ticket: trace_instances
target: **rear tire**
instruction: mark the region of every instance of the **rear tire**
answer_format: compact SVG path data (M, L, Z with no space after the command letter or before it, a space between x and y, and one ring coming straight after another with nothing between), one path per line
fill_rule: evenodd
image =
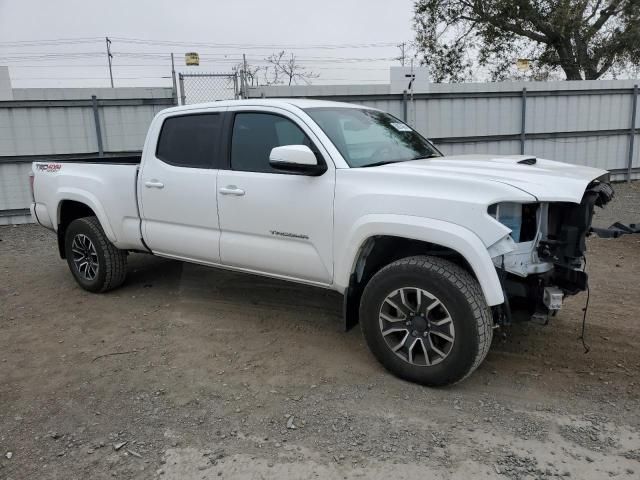
M65 233L65 248L67 263L77 283L85 290L96 293L106 292L118 287L124 282L126 275L126 251L117 249L109 240L99 222L95 216L78 218L70 223Z
M444 386L463 380L477 368L488 352L492 339L492 316L478 283L469 273L454 263L440 258L427 256L414 256L395 261L383 268L374 275L366 286L360 303L360 322L363 333L369 347L378 360L391 372L401 378L428 386Z

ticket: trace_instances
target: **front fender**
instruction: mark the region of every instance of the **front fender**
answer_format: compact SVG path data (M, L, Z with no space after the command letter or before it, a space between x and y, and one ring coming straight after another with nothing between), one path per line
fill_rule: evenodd
M337 256L335 267L336 271L334 283L339 290L344 291L348 287L350 275L353 271L360 248L368 238L382 235L399 237L431 243L452 249L464 257L471 267L480 285L488 305L492 306L504 303L504 297L502 287L494 265L486 247L477 235L466 228L459 225L439 220L404 215L382 214L370 214L362 217L355 222L345 235L342 245L337 245L336 252Z

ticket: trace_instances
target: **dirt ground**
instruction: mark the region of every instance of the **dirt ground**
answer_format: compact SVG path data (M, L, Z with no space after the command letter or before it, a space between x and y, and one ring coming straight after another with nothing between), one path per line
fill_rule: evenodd
M143 479L389 478L550 478L562 476L581 479L640 478L640 276L640 238L636 235L614 240L589 239L591 291L587 330L588 354L578 339L586 294L572 298L548 327L526 322L497 333L487 359L468 380L451 388L429 389L398 380L384 370L368 351L359 331L341 332L341 298L334 293L261 278L231 273L138 254L129 256L129 276L122 289L96 296L78 288L57 252L54 234L33 225L0 228L0 479Z

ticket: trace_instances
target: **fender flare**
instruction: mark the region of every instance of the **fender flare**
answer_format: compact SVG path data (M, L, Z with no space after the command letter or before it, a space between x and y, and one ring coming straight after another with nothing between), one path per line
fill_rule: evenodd
M96 215L108 239L114 244L117 242L117 238L109 222L106 212L101 203L95 195L85 190L67 187L58 190L58 194L56 228L57 229L61 219L61 206L64 201L69 200L84 204L91 208Z
M488 306L500 305L505 301L502 287L495 267L486 247L477 235L463 226L439 220L406 215L382 214L370 214L360 218L348 231L342 248L337 247L336 252L343 252L336 260L335 284L341 291L346 292L353 271L361 248L369 238L377 236L391 236L427 242L449 248L459 253L470 265L480 285Z

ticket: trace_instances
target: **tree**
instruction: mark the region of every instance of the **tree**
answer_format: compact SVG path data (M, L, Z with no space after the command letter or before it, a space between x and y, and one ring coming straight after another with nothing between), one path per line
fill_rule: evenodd
M237 64L233 68L233 70L245 76L244 77L248 87L260 87L260 73L265 70L266 67L247 64L246 65L242 62ZM266 81L262 83L265 85L270 85Z
M306 84L310 84L312 79L318 78L319 74L310 71L305 67L299 64L293 52L287 57L284 50L271 55L264 60L270 65L265 68L265 81L269 84L280 84L285 83L289 85L301 82Z
M531 77L538 79L551 78L562 71L567 80L597 79L606 74L614 78L624 71L637 70L640 60L640 0L417 0L414 5L416 41L421 63L428 65L435 82L456 82L472 79L479 66L486 69L492 81L513 77L517 58L526 58L531 60Z

